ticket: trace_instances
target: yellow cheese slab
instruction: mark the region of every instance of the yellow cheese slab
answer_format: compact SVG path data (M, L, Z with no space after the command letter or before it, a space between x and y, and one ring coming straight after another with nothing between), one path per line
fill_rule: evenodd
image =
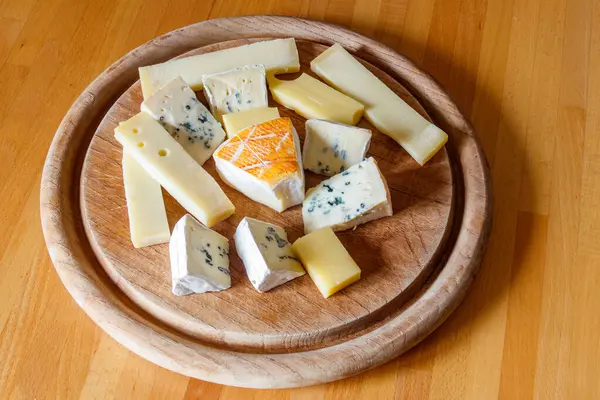
M311 278L323 296L327 298L360 279L361 270L339 240L331 228L324 228L312 232L309 234L300 238L292 245L292 249L303 265Z
M252 125L260 124L280 117L277 107L262 107L223 115L223 122L228 138L230 138L234 136L242 130Z
M335 44L313 60L311 64L311 69L324 80L337 89L363 104L365 108L365 116L377 129L391 137L401 145L419 164L423 165L444 146L448 139L447 134L424 118L398 96L349 53L340 44Z
M295 111L300 115L308 119L323 119L342 123L350 125L354 125L358 122L362 115L365 107L357 101L332 88L324 83L306 74L303 74L295 80L288 81L280 80L271 74L267 74L267 79L271 93L275 101Z

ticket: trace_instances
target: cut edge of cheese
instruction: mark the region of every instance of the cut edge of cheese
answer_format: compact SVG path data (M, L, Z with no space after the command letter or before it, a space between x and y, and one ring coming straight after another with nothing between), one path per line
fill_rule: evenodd
M275 119L281 118L277 107L261 107L252 109L223 115L223 121L228 139L236 135L245 128Z

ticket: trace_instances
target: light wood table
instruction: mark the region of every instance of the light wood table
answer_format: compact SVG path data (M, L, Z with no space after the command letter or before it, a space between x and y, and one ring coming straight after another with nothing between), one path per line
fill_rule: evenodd
M0 398L163 399L469 399L585 399L600 398L600 83L600 0L289 0L265 1L157 0L0 0ZM448 90L481 136L492 169L495 197L495 226L485 263L465 301L446 323L413 351L381 367L345 381L295 390L258 391L228 387L192 380L156 366L134 355L105 335L78 307L60 283L47 254L39 221L39 182L44 158L56 127L74 99L96 75L129 50L162 33L204 19L246 14L286 14L338 23L375 38L405 54L433 76Z

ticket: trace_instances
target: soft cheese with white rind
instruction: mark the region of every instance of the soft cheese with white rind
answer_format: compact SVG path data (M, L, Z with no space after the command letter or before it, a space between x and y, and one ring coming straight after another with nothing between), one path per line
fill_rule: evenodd
M311 69L324 80L337 89L363 104L365 108L365 116L378 130L394 139L422 166L441 149L447 141L447 134L424 118L397 95L340 45L335 44L317 57L311 63Z
M321 228L329 227L336 231L349 229L373 220L392 215L392 205L388 186L374 159L371 157L351 167L347 170L323 181L318 185L307 191L302 210L305 232L309 233Z
M305 138L303 150L303 164L305 169L327 176L331 176L344 171L350 167L363 161L370 144L371 134L370 130L353 126L323 120L311 119L306 121Z
M124 185L130 228L131 239L135 248L139 248L169 242L170 233L164 201L160 184L151 177L146 172L129 153L124 152L122 161Z
M252 125L258 124L275 119L280 118L280 115L277 107L260 107L262 108L257 108L223 115L223 123L229 139L242 130Z
M166 83L179 76L195 91L201 90L203 86L202 80L203 76L242 67L248 65L260 64L265 66L267 72L278 74L283 73L296 72L300 70L299 58L295 38L287 38L259 42L199 55L172 60L164 63L142 67L138 69L144 98L147 98Z
M172 293L179 296L194 293L201 293L225 290L231 286L231 282L229 266L229 244L227 239L218 233L202 225L191 216L186 214L175 225L169 246L172 276Z
M234 237L237 252L243 262L249 279L253 286L260 292L265 292L305 274L304 270L292 250L284 229L272 224L251 218L245 217L237 227Z
M118 126L115 130L115 139L123 145L124 151L129 152L151 177L161 184L187 211L207 226L211 226L227 218L234 213L235 208L213 177L200 166L170 135L164 128L147 113L141 112Z
M265 67L262 65L251 65L232 70L204 76L202 80L203 82L204 92L212 112L218 120L222 121L222 117L226 114L268 106L268 100L266 82Z
M225 138L225 132L213 116L197 98L195 93L186 84L180 76L165 85L142 103L141 109L148 113L162 125L192 157L201 165L209 159L214 151Z

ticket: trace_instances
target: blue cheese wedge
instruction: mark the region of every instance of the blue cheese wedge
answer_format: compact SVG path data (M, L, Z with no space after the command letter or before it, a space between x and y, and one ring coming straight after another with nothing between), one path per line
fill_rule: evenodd
M265 66L261 65L250 65L244 67L211 75L207 75L203 77L204 92L211 108L211 111L219 121L222 121L222 116L229 113L238 112L255 108L268 107Z
M303 165L305 169L327 176L331 176L344 171L350 167L363 161L370 144L371 130L319 119L311 119L306 121L306 133L303 150Z
M192 157L201 165L210 158L215 150L225 138L225 133L221 126L201 102L197 98L193 90L185 83L181 77L177 77L158 90L142 103L141 110L149 114L163 126Z
M309 233L320 228L330 227L335 231L345 230L373 220L392 215L392 205L388 186L374 159L371 157L351 167L347 170L324 181L307 192L303 205L302 212L305 233Z
M218 233L202 225L190 215L185 215L174 227L169 246L172 275L172 293L179 296L194 293L199 293L219 291L229 288L231 284L229 265L229 244L227 239Z
M293 252L284 229L269 223L246 217L239 224L234 236L237 252L243 262L250 281L257 291L265 292L305 274L304 270Z

